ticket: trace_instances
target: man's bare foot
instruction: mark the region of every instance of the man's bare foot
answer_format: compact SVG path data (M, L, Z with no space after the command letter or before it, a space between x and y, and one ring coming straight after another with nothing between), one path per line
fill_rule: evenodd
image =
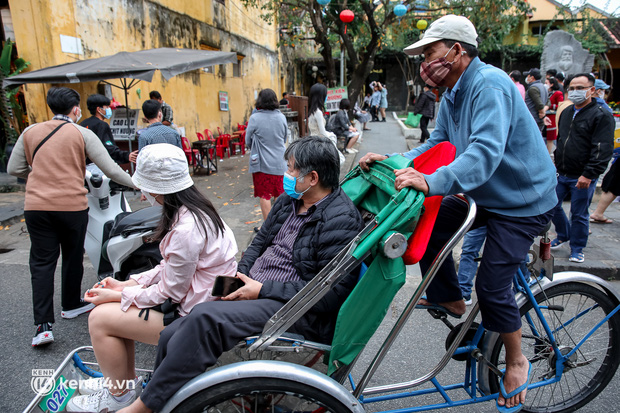
M151 413L154 411L150 409L142 402L141 398L137 398L131 405L127 407L117 411L117 413Z
M506 394L509 394L528 381L529 362L525 356L521 356L520 360L515 363L508 363L506 366L506 370L503 377L503 381ZM523 391L512 397L507 399L504 398L500 392L498 399L498 405L503 406L505 405L507 408L511 408L525 402L525 398L527 391L525 388Z
M439 303L438 304L454 314L461 315L465 314L466 310L466 306L464 300L458 300L458 301ZM433 304L427 300L423 298L418 301L418 305L428 306Z

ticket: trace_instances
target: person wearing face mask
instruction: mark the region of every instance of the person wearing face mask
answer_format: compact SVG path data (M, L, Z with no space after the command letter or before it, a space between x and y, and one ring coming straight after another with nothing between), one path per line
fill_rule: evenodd
M532 68L528 72L524 72L528 86L526 93L525 102L533 118L536 122L541 132L544 127L544 122L545 112L544 107L548 100L548 92L546 87L541 81L541 75L540 70L536 68Z
M177 318L187 316L197 304L214 300L211 290L217 276L235 276L237 272L236 254L238 250L235 238L231 230L221 218L210 201L199 192L189 174L186 157L181 149L166 143L149 145L139 153L133 181L151 203L162 205L162 215L154 236L160 243L160 249L163 259L155 268L142 273L131 275L127 282L108 277L86 292L84 300L97 305L89 317L89 330L95 354L104 377L80 383L79 391L83 396L72 397L67 406L66 412L115 411L131 404L137 398L135 383L134 356L134 340L156 345L160 332Z
M339 152L327 138L311 136L290 143L284 155L288 167L283 180L285 193L277 199L266 220L239 262L238 277L246 284L221 300L198 304L186 318L175 321L163 330L159 339L156 366L151 379L139 398L128 408L120 412L146 412L159 411L164 405L182 386L214 364L220 355L236 346L243 338L260 333L269 319L324 268L362 229L363 222L355 206L339 186ZM357 273L348 275L287 331L303 335L307 339L324 343L331 342L339 309L357 281Z
M76 124L81 117L80 96L74 89L52 87L47 94L47 104L55 116L52 120L35 124L26 128L17 141L7 166L8 174L27 179L24 207L24 215L31 242L29 262L32 282L34 322L37 328L31 346L38 346L52 343L54 339L51 325L55 322L53 301L54 289L54 274L60 251L62 251L62 281L61 294L63 318L74 318L93 309L93 305L82 301L81 286L83 274L83 249L88 220L88 205L84 183L86 157L90 158L109 178L125 186L134 187L131 178L111 158L100 140L92 131Z
M613 110L607 104L605 100L605 91L611 87L600 79L596 79L594 84L595 88L595 93L593 99L600 105L611 113L613 113Z
M457 148L455 161L431 174L423 174L412 168L397 170L395 184L397 191L409 185L429 196L439 195L444 196L426 252L419 264L423 274L427 272L438 253L461 224L467 213L467 205L453 194L464 193L470 195L477 203L477 214L472 229L487 226L487 239L475 283L483 323L487 329L499 333L506 347L506 371L501 379L505 390L498 397L497 406L500 411L518 409L525 400L527 384L531 373L530 364L521 351L521 318L512 287L513 276L526 256L535 236L547 225L557 202L555 171L538 128L514 83L505 72L482 62L478 57L476 28L465 16L446 15L432 23L421 40L406 48L405 53L412 55L425 54L420 71L422 79L431 86L448 88L441 102L435 128L425 143L402 155L412 160L440 142L450 142ZM448 256L427 291L427 297L417 304L423 308L440 308L448 315L461 317L466 311L453 259ZM369 153L360 159L360 166L365 170L370 162L386 159L385 155Z
M145 129L141 130L138 139L138 150L140 151L147 145L158 143L167 143L178 147L182 150L182 145L179 133L174 129L164 125L162 122L162 104L153 98L144 102L142 106L143 114L149 124Z
M110 155L113 160L119 164L123 164L130 161L130 152L121 150L115 143L110 127L104 120L111 118L112 112L110 105L111 101L106 96L99 94L93 94L88 97L87 102L87 107L92 116L82 121L80 125L93 131L99 138ZM89 158L86 162L89 163Z
M573 104L564 109L559 116L557 144L554 157L558 175L556 192L559 201L555 209L553 220L557 236L551 243L551 249L560 248L565 242L569 242L571 252L569 260L578 263L585 262L583 250L587 244L589 229L589 215L588 208L594 192L599 175L605 171L613 151L613 138L615 126L613 116L593 99L595 92L595 80L592 75L584 73L575 75L567 88L568 98ZM562 208L562 202L570 194L571 198L570 222Z

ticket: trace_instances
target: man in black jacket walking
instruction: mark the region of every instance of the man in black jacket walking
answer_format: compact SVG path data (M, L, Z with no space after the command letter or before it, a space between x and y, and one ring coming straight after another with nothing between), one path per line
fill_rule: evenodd
M420 142L422 143L431 136L427 128L429 123L434 117L436 95L431 91L431 87L425 84L424 87L424 91L418 98L414 107L414 114L421 114L420 124L421 134Z
M233 348L241 339L261 332L267 321L290 299L318 274L330 260L362 230L362 219L355 206L338 185L340 165L337 150L329 140L321 137L309 137L292 143L285 152L288 167L284 185L286 193L278 198L261 229L238 264L238 277L246 283L243 287L218 301L212 301L197 305L188 316L178 319L163 330L159 342L155 373L138 400L127 409L132 412L158 410L186 383L215 363L222 353ZM356 274L349 274L292 327L291 331L303 334L307 339L327 343L331 341L339 308L348 296L356 282Z
M569 260L573 262L584 262L583 250L587 243L589 227L589 216L588 209L599 175L604 172L613 152L613 137L615 125L612 115L592 99L595 91L593 75L587 74L578 74L571 81L568 88L568 98L575 104L562 111L558 124L558 132L557 147L554 157L558 175L556 191L559 202L555 209L553 220L558 237L551 242L551 249L559 248L565 241L570 241L571 254ZM562 202L570 192L571 198L571 218L570 223L562 207Z

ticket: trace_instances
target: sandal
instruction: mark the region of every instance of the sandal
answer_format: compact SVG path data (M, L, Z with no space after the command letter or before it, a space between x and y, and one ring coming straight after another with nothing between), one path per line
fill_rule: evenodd
M562 244L566 242L567 241L562 241L557 238L550 242L550 248L553 249L559 248Z

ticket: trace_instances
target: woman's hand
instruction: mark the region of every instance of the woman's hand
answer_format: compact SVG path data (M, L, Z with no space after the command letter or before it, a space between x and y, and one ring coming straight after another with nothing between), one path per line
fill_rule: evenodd
M221 299L225 301L248 300L253 300L258 299L260 291L262 287L262 283L254 280L241 273L237 273L237 277L242 280L245 284L244 286L232 293L226 296Z
M92 303L98 305L109 302L121 302L121 292L112 290L107 288L95 288L87 290L84 296L84 301Z
M138 284L135 280L131 279L123 282L118 280L111 277L108 277L101 281L97 283L92 287L93 289L102 288L108 289L116 291L122 291L123 288L131 286L138 285Z
M362 157L359 162L360 167L367 172L369 169L368 163L369 164L376 161L381 161L387 159L388 157L386 156L373 153L368 153Z
M429 190L428 185L423 175L418 171L410 167L394 171L396 176L395 183L395 187L398 191L406 187L412 187L417 190L427 195Z

